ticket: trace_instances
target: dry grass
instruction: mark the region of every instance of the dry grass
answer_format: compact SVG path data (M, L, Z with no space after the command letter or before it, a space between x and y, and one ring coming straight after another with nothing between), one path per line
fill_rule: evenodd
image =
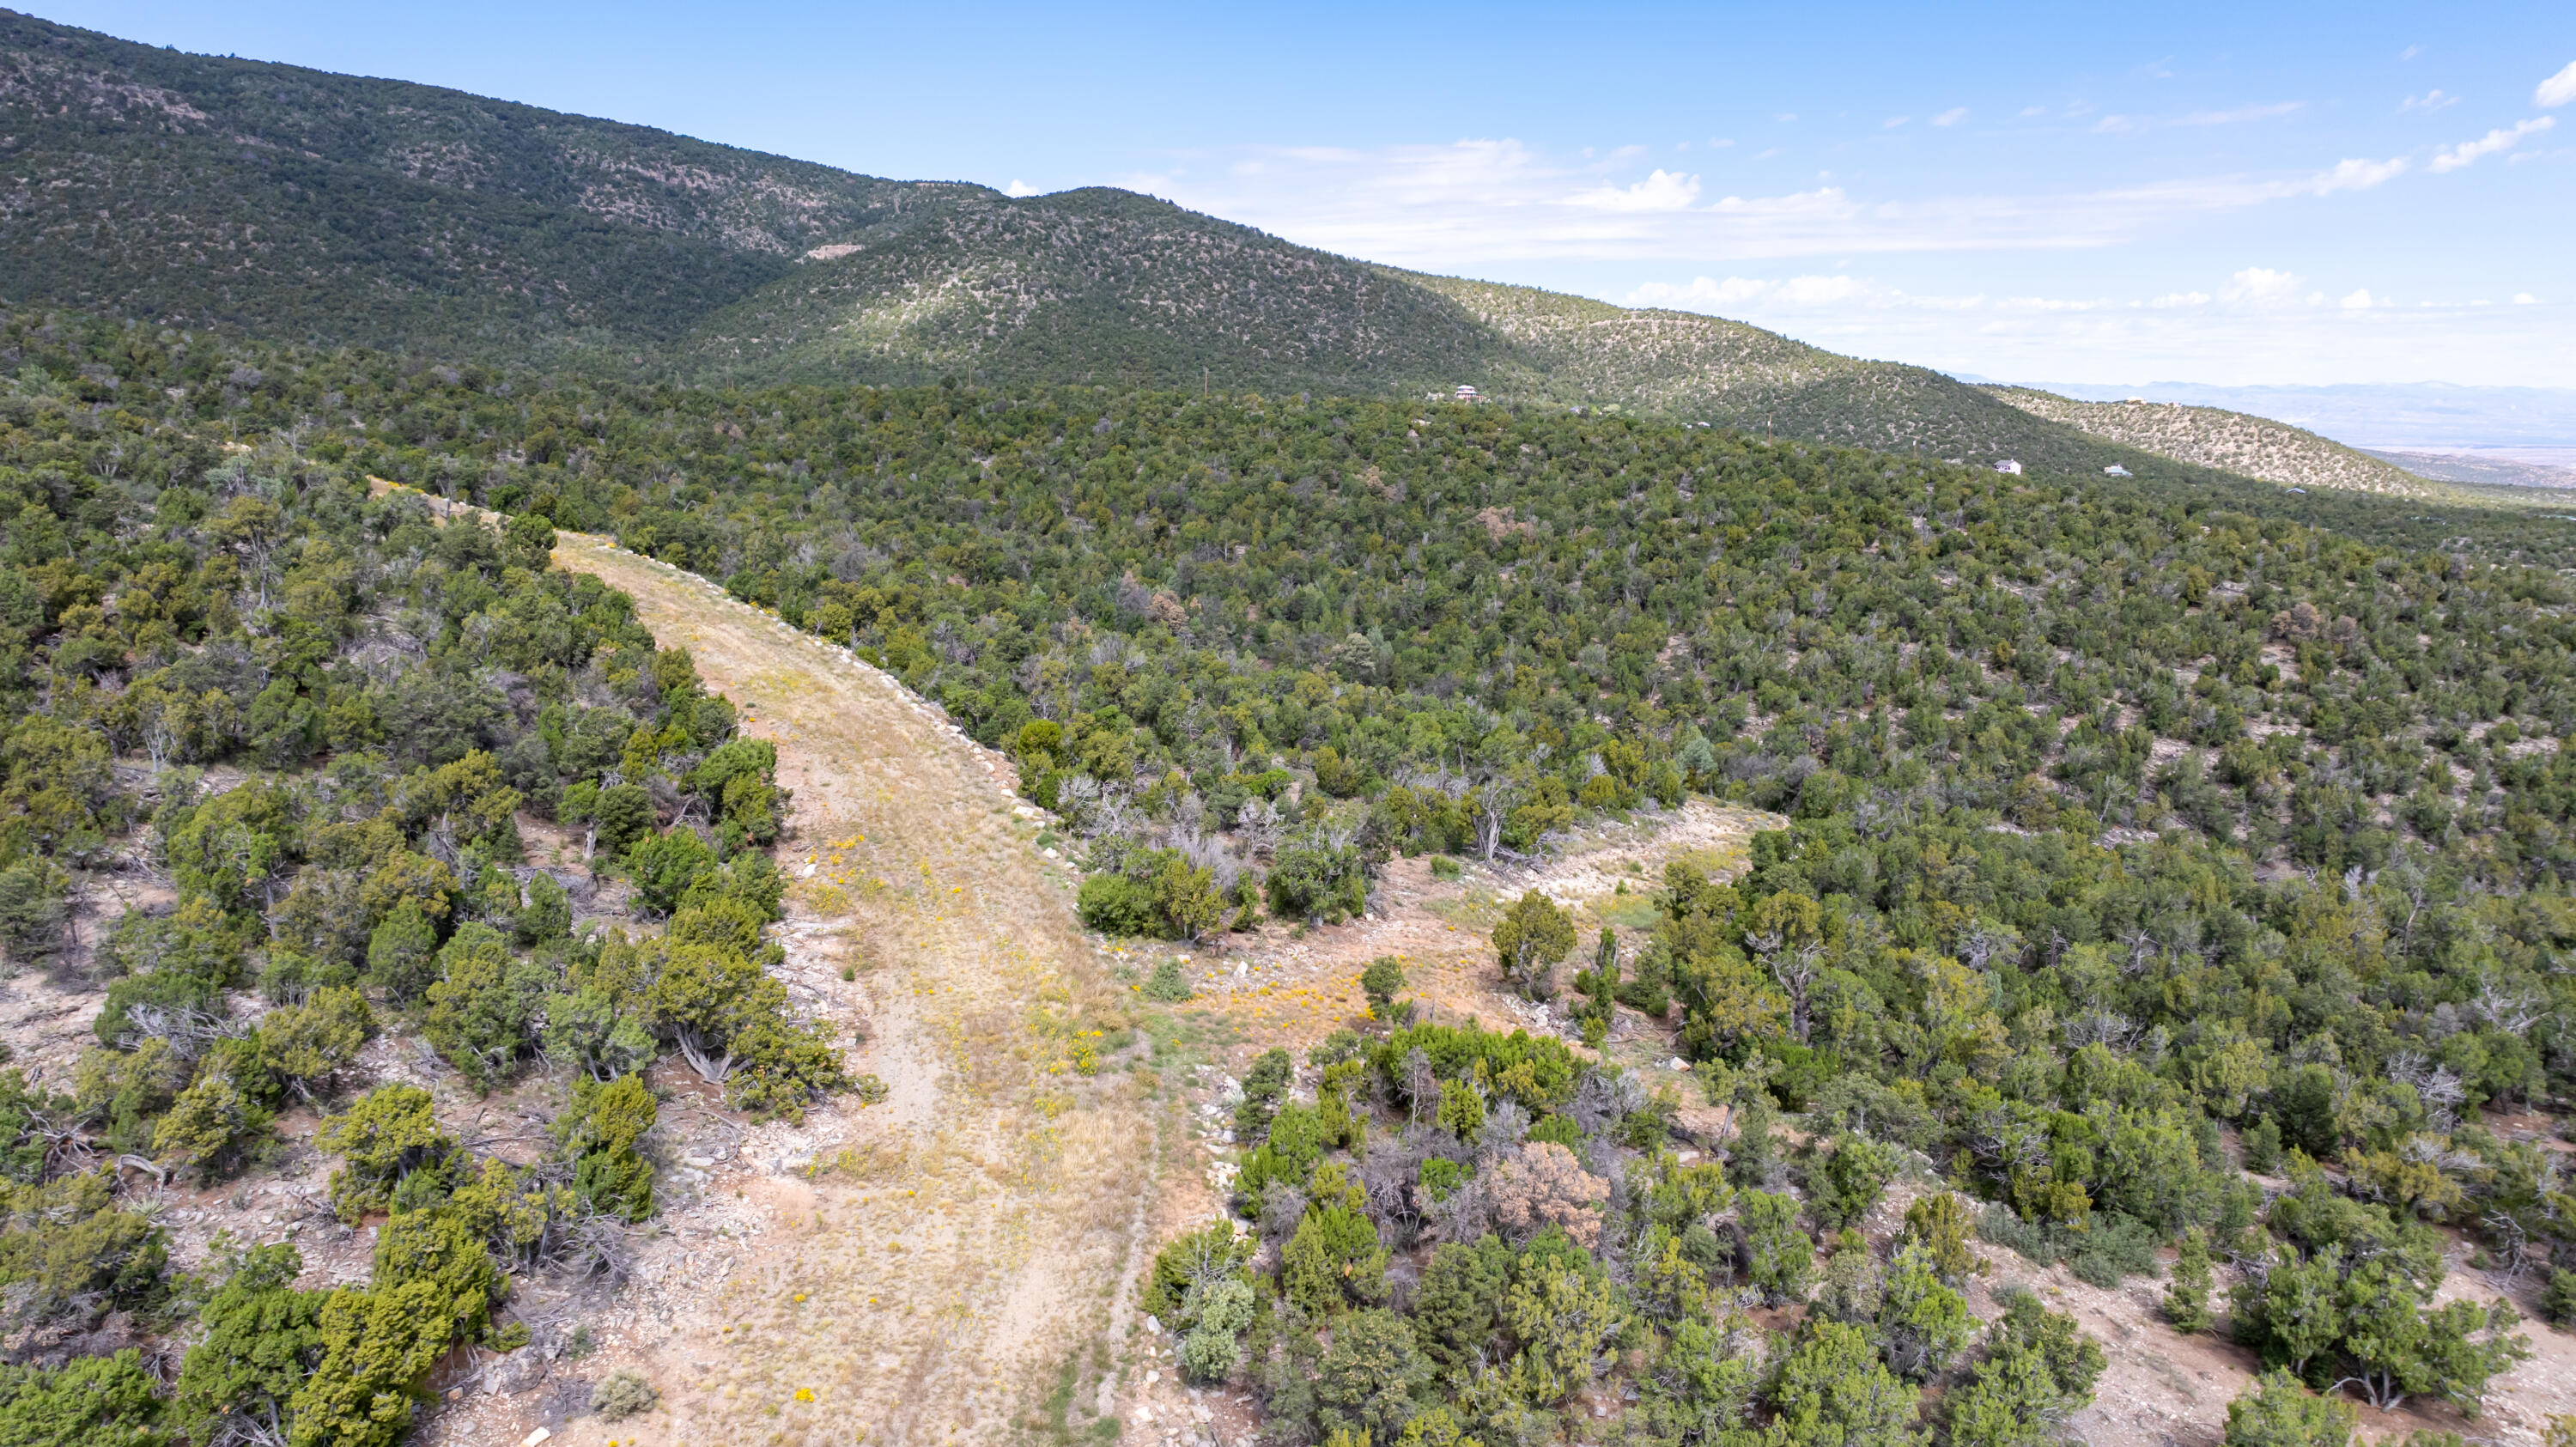
M1086 1362L1073 1408L1094 1407L1116 1358L1089 1345L1118 1326L1112 1308L1149 1216L1159 1156L1156 1107L1125 1073L1100 1067L1097 1042L1126 1023L1126 1004L1073 921L1060 871L1041 858L1000 765L887 678L697 579L582 536L563 534L557 561L623 588L662 645L689 648L709 686L744 708L746 735L774 741L795 806L781 860L790 878L787 972L829 1017L866 1025L871 1038L854 1062L892 1087L883 1105L819 1110L804 1128L756 1131L745 1155L782 1150L789 1174L734 1182L765 1228L733 1251L722 1284L683 1300L667 1324L637 1323L635 1359L666 1395L661 1411L611 1427L585 1418L554 1440L570 1443L917 1443L1004 1439L1044 1405L1064 1361Z

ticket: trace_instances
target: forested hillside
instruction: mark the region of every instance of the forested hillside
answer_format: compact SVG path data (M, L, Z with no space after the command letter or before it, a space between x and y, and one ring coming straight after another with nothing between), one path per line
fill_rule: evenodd
M115 329L65 332L11 322L0 394L0 704L0 961L23 981L38 969L95 1021L76 1062L23 1060L0 1073L0 1264L10 1365L0 1368L0 1439L25 1442L391 1444L406 1433L425 1374L455 1347L526 1348L532 1328L505 1309L527 1281L623 1272L629 1228L656 1214L655 1171L637 1145L657 1119L642 1071L672 1050L739 1110L792 1115L845 1080L838 1040L789 1014L761 931L776 915L783 881L766 853L782 814L770 746L736 737L733 706L704 692L686 652L657 649L624 595L549 566L554 530L542 517L436 527L417 493L375 499L343 450L221 404L202 414L182 401L190 348ZM379 1222L364 1284L299 1288L305 1258L287 1233L215 1237L208 1260L177 1259L171 1191L201 1192L315 1152L337 1160L328 1205L345 1223ZM361 1059L392 1030L477 1095L517 1088L549 1060L538 1131L497 1154L433 1110L433 1094ZM520 820L569 821L578 850L532 859ZM266 380L247 355L222 358L219 384L247 397ZM622 900L645 937L597 917Z
M486 906L496 841L473 801L505 788L581 828L650 830L596 786L620 769L731 820L737 789L705 782L725 725L690 698L685 670L622 633L615 603L511 552L551 522L609 532L878 661L1019 764L1024 790L1083 842L1085 919L1111 932L1209 939L1268 915L1324 927L1364 910L1394 854L1542 858L1568 826L1718 794L1789 813L1736 882L1669 875L1642 950L1583 952L1543 900L1518 906L1494 938L1504 979L1664 1029L1745 1127L1726 1164L1686 1165L1664 1148L1673 1100L1555 1040L1404 1021L1390 981L1377 1030L1319 1050L1321 1094L1284 1102L1285 1058L1247 1110L1238 1198L1266 1252L1195 1237L1164 1256L1153 1285L1194 1377L1250 1386L1284 1439L1539 1440L1606 1400L1649 1441L2038 1443L2090 1393L2084 1346L2035 1301L1970 1349L1957 1300L1963 1232L2114 1282L2181 1242L2173 1320L2202 1329L2195 1251L2232 1265L2231 1331L2311 1383L2474 1407L2519 1350L2487 1299L2435 1311L2443 1226L2469 1233L2539 1310L2576 1307L2576 1221L2551 1153L2497 1114L2565 1100L2576 772L2569 525L2230 483L2061 482L1562 409L1042 389L698 388L536 377L23 314L7 328L11 655L26 719L11 731L10 868L20 950L44 946L43 906L141 810L107 760L257 759L302 780L201 799L164 771L154 837L199 873L201 901L133 934L133 1005L191 1009L228 980L348 1010L420 1008L398 969ZM227 1045L168 1078L189 1108L148 1138L174 1167L219 1171L278 1071ZM369 475L519 514L508 543L432 534L397 502L360 502ZM1886 1261L1846 1231L1909 1158L1945 1177ZM628 850L636 876L758 893L750 827L671 877L651 839ZM25 1127L24 1191L88 1178ZM537 930L547 980L627 977ZM1767 1340L1748 1310L1803 1300L1805 1324ZM1776 1150L1764 1121L1800 1111L1810 1147Z
M1985 465L2012 458L2037 471L2192 477L2198 472L2036 417L1934 371L1840 357L1740 323L1679 312L1639 312L1540 291L1406 273L1324 253L1133 193L1100 188L1015 200L981 186L893 181L432 87L162 50L0 11L0 302L41 302L288 342L358 343L431 358L732 382L931 384L948 375L1010 382L1418 396L1470 382L1497 399L1595 406Z

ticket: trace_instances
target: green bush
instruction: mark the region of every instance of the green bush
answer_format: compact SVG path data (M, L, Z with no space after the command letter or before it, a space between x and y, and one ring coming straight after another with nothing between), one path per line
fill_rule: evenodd
M1809 1202L1821 1227L1831 1232L1861 1220L1875 1204L1899 1169L1901 1159L1895 1148L1860 1135L1834 1136L1828 1152L1808 1171Z
M630 846L652 834L657 822L651 797L645 789L633 783L622 783L599 791L592 812L598 847L612 857L623 855Z
M51 953L59 945L67 913L71 875L51 860L28 855L0 868L0 961L22 963Z
M1798 1201L1789 1195L1747 1189L1737 1196L1738 1252L1749 1283L1762 1291L1768 1300L1779 1304L1802 1296L1812 1276L1814 1250L1812 1241L1797 1223Z
M240 1082L234 1073L211 1056L187 1090L181 1092L154 1128L152 1154L175 1168L194 1171L202 1186L236 1173L270 1140L273 1116Z
M41 1320L66 1314L95 1301L130 1311L154 1306L166 1296L167 1235L141 1215L116 1205L112 1177L102 1173L63 1177L49 1182L1 1187L0 1285L24 1288L16 1309L21 1319Z
M282 1244L246 1251L228 1262L229 1270L199 1314L205 1333L186 1353L172 1397L174 1425L190 1442L209 1443L234 1437L246 1440L287 1420L288 1404L322 1359L321 1310L330 1293L294 1290L292 1283L303 1267L295 1247Z
M1384 1019L1391 1015L1396 993L1404 987L1406 980L1400 961L1390 957L1381 957L1372 961L1363 972L1360 981L1364 995L1368 999L1373 1017Z
M391 1207L396 1189L420 1172L444 1175L458 1152L458 1143L437 1124L430 1095L417 1087L398 1084L383 1086L359 1098L348 1112L325 1121L314 1137L317 1149L344 1157L345 1165L330 1177L330 1195L342 1220L353 1223L367 1214Z
M1181 1003L1193 998L1194 990L1178 960L1167 958L1159 963L1139 991L1145 999L1159 1003Z
M400 1005L419 998L436 979L439 942L434 924L418 901L406 897L394 905L391 913L371 931L367 951L367 977L385 990L388 999Z
M506 937L488 925L479 922L462 925L439 953L440 977L426 988L422 1019L423 1036L480 1091L508 1078L533 1050L543 1001L556 980L553 971L540 962L512 958Z
M1553 968L1569 954L1577 941L1571 918L1542 892L1526 891L1494 928L1490 939L1506 982L1532 999L1547 999L1554 993Z
M653 1214L653 1170L637 1149L637 1141L654 1126L658 1114L656 1100L639 1075L628 1074L603 1085L584 1078L575 1080L571 1105L554 1123L555 1134L575 1163L574 1187L586 1208L635 1222Z
M170 1441L161 1428L166 1406L155 1393L155 1377L143 1367L138 1349L128 1348L109 1356L77 1359L58 1370L22 1365L0 1365L0 1443L29 1447L162 1447Z

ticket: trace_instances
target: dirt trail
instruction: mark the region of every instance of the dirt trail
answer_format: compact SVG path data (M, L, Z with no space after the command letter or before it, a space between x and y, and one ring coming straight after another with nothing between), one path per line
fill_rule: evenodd
M555 560L625 590L659 642L690 649L706 682L745 710L744 734L778 746L780 782L796 796L782 863L794 885L782 934L791 988L823 1018L868 1029L855 1063L893 1087L882 1106L835 1103L796 1128L762 1127L707 1182L753 1218L645 1276L646 1321L617 1346L665 1391L665 1410L615 1425L580 1418L552 1440L565 1444L906 1443L989 1441L1015 1435L1081 1347L1106 1333L1117 1288L1152 1206L1157 1111L1136 1078L1105 1068L1087 1079L1072 1064L1089 1029L1123 1008L1073 917L1064 869L1045 860L999 761L876 670L689 575L586 536L562 533ZM695 1266L723 1284L674 1294L655 1277ZM1089 1353L1072 1387L1102 1394L1103 1354Z

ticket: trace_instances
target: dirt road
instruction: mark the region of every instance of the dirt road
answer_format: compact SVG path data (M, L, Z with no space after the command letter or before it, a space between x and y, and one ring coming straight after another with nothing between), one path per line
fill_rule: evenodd
M617 1425L581 1418L553 1440L567 1444L936 1443L1002 1440L1038 1425L1053 1398L1108 1403L1126 1394L1106 1345L1117 1290L1141 1250L1159 1173L1158 1125L1170 1119L1142 1076L1104 1067L1088 1078L1076 1062L1121 1020L1120 987L1108 982L1072 915L1066 869L1045 859L1000 763L874 669L681 571L566 532L555 558L625 590L660 643L689 648L707 684L745 708L745 734L777 745L780 782L795 793L790 838L778 856L791 879L785 976L821 1017L868 1030L854 1063L894 1087L883 1105L833 1104L798 1128L762 1127L710 1173L709 1192L736 1195L752 1220L685 1257L691 1267L717 1259L722 1285L664 1300L670 1320L639 1324L627 1352L665 1392L665 1410Z

